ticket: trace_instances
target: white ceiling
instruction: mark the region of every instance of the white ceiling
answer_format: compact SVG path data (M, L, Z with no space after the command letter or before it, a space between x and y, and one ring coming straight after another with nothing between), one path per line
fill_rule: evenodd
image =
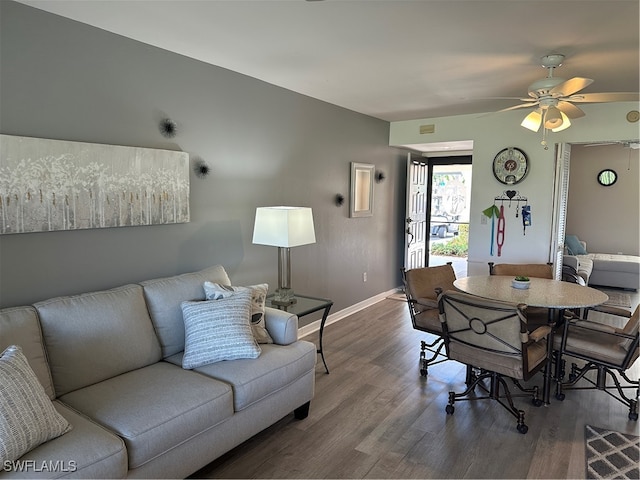
M639 1L635 0L333 0L318 1L288 0L19 0L22 3L225 68L358 112L389 121L497 111L520 102L490 97L527 97L527 86L547 74L539 64L540 57L550 53L563 53L567 59L554 75L564 78L583 75L596 81L582 92L637 92L639 88Z

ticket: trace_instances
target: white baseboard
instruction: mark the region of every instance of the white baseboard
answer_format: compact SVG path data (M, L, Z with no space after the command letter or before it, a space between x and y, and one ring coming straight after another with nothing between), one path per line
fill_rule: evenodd
M345 318L359 311L383 300L389 296L398 293L398 288L396 288L385 292L381 293L334 313L329 315L325 323L325 327L329 325ZM306 336L318 331L320 330L321 319L320 319L307 325L305 325L299 328L298 333L299 338Z

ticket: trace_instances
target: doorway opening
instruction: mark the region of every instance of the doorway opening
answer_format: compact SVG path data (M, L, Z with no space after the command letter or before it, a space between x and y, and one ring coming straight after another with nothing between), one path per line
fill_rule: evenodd
M472 169L472 155L427 158L408 158L407 193L405 269L442 265L451 262L458 278L467 276L467 267Z

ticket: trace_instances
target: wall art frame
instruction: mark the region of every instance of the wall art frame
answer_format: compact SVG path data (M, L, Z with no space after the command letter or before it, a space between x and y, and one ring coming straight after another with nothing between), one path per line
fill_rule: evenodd
M5 135L0 135L0 234L5 234L182 223L190 222L189 193L189 153L156 149L98 144Z
M355 218L373 216L374 198L374 187L375 165L362 163L352 162L351 165L350 212L350 217Z

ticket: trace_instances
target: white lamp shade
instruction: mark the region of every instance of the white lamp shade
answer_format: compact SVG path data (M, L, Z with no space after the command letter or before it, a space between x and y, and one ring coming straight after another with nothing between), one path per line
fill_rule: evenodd
M542 117L539 109L537 109L528 114L520 125L532 131L537 132L539 129L542 121Z
M253 243L257 244L282 247L292 247L315 243L315 234L313 220L312 209L307 207L273 206L275 207L257 207L256 212L253 236Z
M569 119L565 113L561 111L562 123L559 127L557 127L552 129L552 132L558 132L566 129L570 127L571 123Z
M557 107L551 106L547 108L544 117L544 127L548 129L556 129L561 127L563 120L561 112Z

